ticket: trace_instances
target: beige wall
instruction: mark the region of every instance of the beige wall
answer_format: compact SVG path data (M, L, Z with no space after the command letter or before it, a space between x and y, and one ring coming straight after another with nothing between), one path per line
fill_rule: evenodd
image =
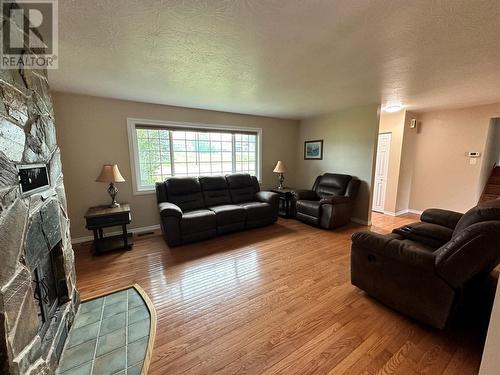
M410 123L412 119L419 120L418 115L408 111L405 113L404 126L404 131L402 148L400 166L400 171L398 185L398 192L395 213L396 213L410 209L410 199L413 180L415 149L419 128L410 128Z
M428 112L419 114L419 129L415 144L414 167L410 201L410 209L423 210L430 207L440 207L460 211L464 211L476 204L483 188L480 179L484 161L484 153L486 145L489 126L491 118L500 116L500 104L493 104L468 108ZM483 155L478 160L476 165L469 165L468 151L480 151Z
M155 225L159 223L155 194L141 195L133 195L126 117L161 120L241 126L262 128L262 183L264 188L277 185L276 175L272 171L277 160L284 160L289 168L285 182L292 187L295 183L296 157L296 149L299 127L298 121L262 117L150 104L54 92L53 96L58 138L61 150L71 224L72 238L88 236L83 217L87 208L94 205L108 203L109 197L106 192L106 184L94 182L103 163L117 163L126 181L117 185L120 190L118 200L122 202L130 202L132 209L132 228Z
M389 156L388 171L385 198L384 210L392 213L396 212L401 160L403 141L405 117L406 112L404 110L393 113L381 112L380 117L379 134L386 133L391 133L391 140Z
M371 196L374 168L374 158L379 122L378 105L356 107L301 121L297 151L297 182L296 187L310 189L316 177L326 172L351 174L358 177L362 182L354 214L355 219L369 222L371 215ZM323 160L303 160L304 140L324 139Z

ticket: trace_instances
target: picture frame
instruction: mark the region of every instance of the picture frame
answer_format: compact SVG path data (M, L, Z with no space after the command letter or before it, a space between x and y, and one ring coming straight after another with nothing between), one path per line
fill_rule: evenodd
M323 140L312 140L310 141L305 141L304 144L304 160L322 160L323 158Z
M28 165L17 165L18 175L19 181L19 185L21 192L21 196L28 196L45 190L49 188L50 184L48 168L46 164L30 164Z

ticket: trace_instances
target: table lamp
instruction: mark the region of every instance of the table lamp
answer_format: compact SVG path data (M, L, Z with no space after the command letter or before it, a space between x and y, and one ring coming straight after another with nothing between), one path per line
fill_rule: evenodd
M108 192L112 199L112 203L108 206L112 208L121 206L116 201L116 197L118 192L118 188L113 183L120 182L125 182L125 180L121 174L116 164L110 165L112 164L104 164L99 176L97 177L96 182L105 182L109 183Z
M283 183L285 178L284 177L284 173L287 172L287 168L284 162L280 160L281 161L278 161L273 171L274 173L278 173L278 177L279 183L278 189L282 189L284 188Z

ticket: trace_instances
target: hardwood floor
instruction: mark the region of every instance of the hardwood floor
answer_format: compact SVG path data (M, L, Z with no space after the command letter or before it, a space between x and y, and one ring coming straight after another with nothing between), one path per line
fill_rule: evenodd
M158 324L150 374L210 374L214 373L283 374L376 374L477 374L484 340L484 330L465 323L443 332L421 325L383 306L350 284L350 236L355 231L367 228L353 224L336 231L325 231L291 220L280 219L276 225L237 233L190 245L169 249L160 235L149 235L137 239L132 251L91 256L89 245L75 245L78 286L82 298L89 298L136 282L148 293L157 310ZM397 226L414 221L417 216L393 217L374 213L372 230L385 234Z

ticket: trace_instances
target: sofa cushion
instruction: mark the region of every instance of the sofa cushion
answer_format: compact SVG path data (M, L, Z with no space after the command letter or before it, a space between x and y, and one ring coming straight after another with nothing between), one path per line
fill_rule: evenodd
M168 201L175 204L181 208L183 212L186 211L198 209L205 207L200 185L198 179L190 177L182 178L173 177L167 179L165 182L167 189Z
M240 206L236 205L228 204L230 205L223 205L208 207L211 211L215 212L216 218L217 226L223 226L241 222L244 222L246 218L246 212L244 208Z
M231 203L231 198L229 193L228 186L226 179L222 176L215 176L211 177L199 177L200 184L205 202L207 206L225 205Z
M464 214L458 222L453 233L453 237L456 237L458 235L468 227L476 223L483 222L483 221L500 220L500 198L479 204L468 211Z
M317 194L322 197L329 195L345 195L348 183L352 180L352 176L343 174L336 174L326 173L319 178L318 185L312 190L316 190Z
M314 190L304 190L300 189L302 190L295 190L292 192L294 200L317 200L321 199Z
M234 203L248 202L253 200L256 192L259 190L255 185L255 182L252 177L248 174L233 174L231 175L227 175L226 178L229 186L229 190L232 201Z
M194 210L183 213L182 219L180 223L181 229L181 234L190 234L198 232L202 232L216 229L216 215L213 211L206 209L201 209L197 210Z
M321 205L320 201L306 200L300 200L296 202L296 206L297 212L318 218L320 215Z
M273 216L273 207L269 203L261 202L246 202L238 204L245 209L247 221L263 220Z

